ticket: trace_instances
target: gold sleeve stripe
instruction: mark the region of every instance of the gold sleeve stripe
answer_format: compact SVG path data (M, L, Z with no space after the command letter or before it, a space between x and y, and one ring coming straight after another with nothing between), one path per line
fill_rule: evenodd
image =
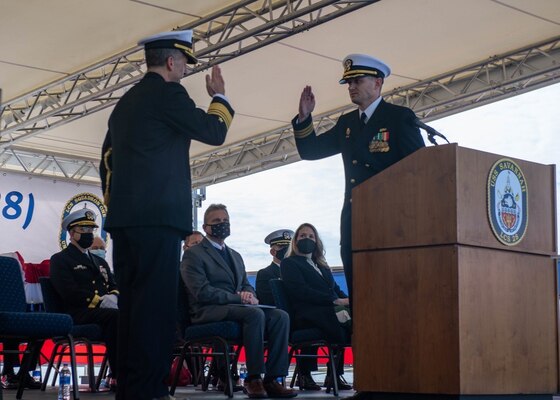
M304 128L299 130L294 130L294 135L296 139L302 139L308 136L314 132L314 128L312 123L310 124Z
M215 115L219 117L223 120L226 125L227 128L229 129L230 126L233 118L233 116L230 112L226 106L218 102L214 101L210 105L208 109L208 114L213 115Z
M103 159L107 171L106 174L106 185L104 195L104 202L107 207L109 205L110 191L111 177L112 173L111 169L109 165L109 157L111 156L112 152L112 148L110 147L105 153Z
M114 294L118 295L120 294L118 290L113 290L108 293L110 294Z
M101 299L101 297L96 294L88 306L88 308L96 308Z

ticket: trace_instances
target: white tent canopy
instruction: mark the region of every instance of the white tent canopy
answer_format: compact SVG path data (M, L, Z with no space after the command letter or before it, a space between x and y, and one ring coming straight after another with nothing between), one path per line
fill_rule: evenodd
M337 84L342 72L341 61L348 53L368 53L386 61L394 72L384 85L384 93L402 93L401 89L413 87L446 75L446 85L457 79L473 65L519 49L547 43L536 51L540 63L516 68L515 73L521 76L537 71L541 77L517 82L515 89L499 94L503 97L553 82L560 74L559 50L560 4L557 0L381 0L364 2L364 7L316 26L311 22L325 11L311 12L291 24L308 19L310 29L225 61L221 65L226 81L226 90L236 113L225 147L285 129L297 111L297 103L301 89L308 84L313 86L318 101L314 115L325 115L348 107L347 87ZM42 127L20 141L12 142L18 131L7 133L10 127L7 118L18 107L29 107L33 91L53 81L69 78L73 73L134 47L141 37L194 23L229 6L244 5L252 27L260 21L255 10L270 9L285 10L270 14L277 20L296 8L321 3L320 1L248 1L238 2L214 0L99 0L94 2L83 0L3 0L0 6L0 84L4 109L0 117L0 167L13 170L13 154L17 151L37 157L43 155L97 162L112 106L50 129ZM199 107L205 107L209 102L202 74L196 73L182 81ZM214 149L193 142L190 155L196 160ZM464 86L462 90L449 94L455 99L474 91L476 80ZM488 79L485 86L474 93L479 99L492 89L492 79ZM293 149L284 148L286 156L278 162L294 161ZM473 101L452 109L452 113L473 106ZM200 40L195 51L209 46ZM82 116L78 106L72 113ZM41 104L48 110L48 101ZM453 92L447 86L442 91Z

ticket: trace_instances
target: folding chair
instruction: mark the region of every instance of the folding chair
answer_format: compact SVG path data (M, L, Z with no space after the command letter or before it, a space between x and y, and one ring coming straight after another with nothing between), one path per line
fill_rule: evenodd
M204 378L202 389L207 391L209 380L209 376L206 380L204 377L204 365L207 358L216 358L222 357L227 370L237 359L242 343L242 329L240 323L233 321L224 321L201 324L193 324L190 319L188 308L188 298L184 285L180 284L180 288L178 294L178 314L179 324L184 333L184 337L185 342L182 348L180 355L179 365L181 365L187 356L197 359L198 371L193 371L193 380L197 375L197 379ZM229 398L233 397L234 387L232 376L232 370L226 372L226 379L224 392ZM180 372L178 367L170 389L170 394L173 395L175 391ZM232 346L237 347L237 351L231 352Z
M101 345L105 344L101 341L102 331L100 326L96 324L78 324L73 326L71 332L73 339L73 343L69 342L66 337L59 337L53 338L54 346L52 354L50 358L41 390L44 391L56 358L58 356L57 364L51 385L54 386L62 360L63 356L73 352L76 355L86 355L88 362L88 371L89 385L91 392L95 392L99 390L101 379L107 366L106 351L102 353L94 353L93 344ZM63 309L63 302L48 277L39 277L46 313L61 313ZM94 368L94 356L103 355L103 360L100 370L96 380L92 379L95 375ZM76 346L81 345L86 347L86 352L76 353ZM70 362L75 363L75 358ZM69 348L73 346L73 351Z
M43 341L56 337L66 337L69 342L73 344L73 338L71 334L72 320L69 315L56 313L38 313L26 312L27 305L20 267L16 259L0 256L0 342L4 339L14 339L28 344L24 354L31 354L35 351L40 351L37 347L42 345ZM20 367L22 378L28 374L31 360L28 355ZM73 394L75 400L79 399L77 387L77 375L75 365L72 365L72 374L74 387ZM16 396L18 400L22 398L25 382L24 378L20 380Z
M330 366L331 375L335 373L335 357L338 345L332 344L324 338L323 332L319 328L295 329L291 326L289 342L290 350L289 359L295 358L297 359L306 357L327 358ZM285 289L284 283L281 279L269 280L276 307L287 312L293 321L293 310ZM301 354L301 349L305 347L327 348L327 354L323 354L311 355ZM334 396L338 396L338 384L337 379L331 379ZM292 388L298 371L297 364L291 384ZM330 387L327 387L327 392L330 392Z

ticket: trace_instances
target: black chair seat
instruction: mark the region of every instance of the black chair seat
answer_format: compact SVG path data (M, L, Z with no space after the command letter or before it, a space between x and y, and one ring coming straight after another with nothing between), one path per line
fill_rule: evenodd
M56 336L66 336L71 329L73 325L71 317L65 314L51 313L6 312L0 312L0 336L9 336L20 337L24 336L30 338L42 338Z
M102 331L100 326L96 324L82 324L80 325L76 325L72 328L71 333L75 338L86 337L91 341L102 341Z
M226 340L238 340L241 336L241 328L239 323L232 321L221 321L219 322L207 323L199 325L192 325L186 328L184 340L189 341L193 341L214 336L220 337Z
M324 336L323 332L319 329L315 328L310 328L306 329L299 329L291 331L290 341L301 343L299 342L311 342L320 341L324 340Z

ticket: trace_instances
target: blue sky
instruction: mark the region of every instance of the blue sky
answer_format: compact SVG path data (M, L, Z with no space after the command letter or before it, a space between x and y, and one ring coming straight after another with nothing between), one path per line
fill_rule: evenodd
M343 168L340 155L317 161L304 161L207 187L207 198L199 212L199 226L205 208L212 203L222 203L227 205L230 214L232 235L225 241L229 246L240 252L244 259L247 271L256 271L270 264L269 248L264 242L264 238L273 230L287 228L294 230L300 223L309 222L316 226L325 244L327 260L331 266L340 266L339 245L339 220L344 188ZM560 164L560 142L557 136L560 132L560 83L448 117L433 121L429 124L446 136L451 143L455 142L462 146L544 164ZM557 193L560 193L560 177L557 170Z

